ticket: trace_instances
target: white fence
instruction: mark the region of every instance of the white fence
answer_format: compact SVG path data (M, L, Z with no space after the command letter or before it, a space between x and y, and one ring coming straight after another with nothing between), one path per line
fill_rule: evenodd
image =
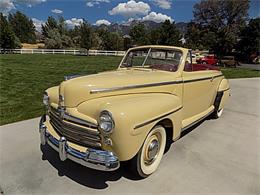
M22 54L59 54L80 55L87 55L87 51L88 50L74 50L56 49L0 49L0 53L3 54L3 53ZM96 56L98 55L111 56L123 56L125 53L125 51L115 51L97 50L89 50L88 53L88 55L92 55Z

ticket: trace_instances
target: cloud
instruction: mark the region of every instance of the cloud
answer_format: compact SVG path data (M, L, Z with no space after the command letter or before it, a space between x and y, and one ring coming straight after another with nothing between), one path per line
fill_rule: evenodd
M24 4L28 6L28 7L32 7L33 6L47 1L45 0L13 0L13 2L20 4Z
M170 9L171 8L171 4L172 4L171 0L152 0L156 5L163 9Z
M32 18L32 20L36 30L39 32L41 32L42 29L42 25L46 23L45 22L41 20L34 18Z
M111 24L108 20L102 19L101 20L97 20L95 24L97 26L104 25L102 24L109 26Z
M134 1L136 0L131 0L126 3L119 3L118 5L108 12L111 15L121 15L127 17L135 17L139 15L147 15L151 9L149 5L148 4L141 1L139 2Z
M146 16L141 19L144 21L153 21L157 23L160 23L165 21L166 20L170 20L172 23L173 19L169 16L165 15L161 13L152 12L150 13Z
M16 9L16 5L19 4L24 4L29 7L31 7L37 4L44 2L46 2L46 0L0 0L0 12L4 13L5 14L6 14L11 11L11 10Z
M12 9L16 9L14 3L10 0L1 0L0 3L0 12L1 12L5 14L12 10Z
M142 18L130 18L126 21L122 21L122 25L127 26L129 26L133 23L131 22L138 21L142 21Z
M75 26L79 26L82 22L83 24L83 19L72 18L68 20L65 20L66 25L70 28L74 28Z
M110 3L110 0L87 0L86 6L87 5L89 7L94 7L92 6L99 5L101 3Z
M54 9L50 11L53 13L58 14L62 14L63 12L63 11L58 9Z

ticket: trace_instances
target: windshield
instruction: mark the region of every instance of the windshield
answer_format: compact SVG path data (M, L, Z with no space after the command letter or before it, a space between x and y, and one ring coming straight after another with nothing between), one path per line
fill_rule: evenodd
M147 48L143 49L139 49L133 50L129 52L128 53L120 67L128 67L145 68L161 70L174 72L177 71L182 57L182 52L176 50L168 49L156 49Z

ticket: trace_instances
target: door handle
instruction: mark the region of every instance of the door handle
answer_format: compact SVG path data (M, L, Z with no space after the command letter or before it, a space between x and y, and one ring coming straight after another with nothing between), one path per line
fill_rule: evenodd
M215 77L211 77L210 81L213 82L214 78Z

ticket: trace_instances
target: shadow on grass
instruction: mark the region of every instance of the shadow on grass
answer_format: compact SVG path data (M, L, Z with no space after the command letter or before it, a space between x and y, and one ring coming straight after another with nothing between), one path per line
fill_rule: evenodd
M68 159L63 162L60 161L58 153L48 145L44 145L46 146L41 146L42 156L42 160L46 160L58 171L58 175L61 177L65 176L78 183L87 187L97 189L104 189L110 186L106 182L113 181L118 181L123 177L132 180L141 180L141 178L134 175L130 172L129 167L129 162L121 162L120 168L118 170L110 172L101 171L90 169L72 161ZM185 136L191 132L195 129L207 119L205 119L200 122L196 124L188 129L182 132L180 139ZM173 142L170 142L165 152L166 153L168 152Z

